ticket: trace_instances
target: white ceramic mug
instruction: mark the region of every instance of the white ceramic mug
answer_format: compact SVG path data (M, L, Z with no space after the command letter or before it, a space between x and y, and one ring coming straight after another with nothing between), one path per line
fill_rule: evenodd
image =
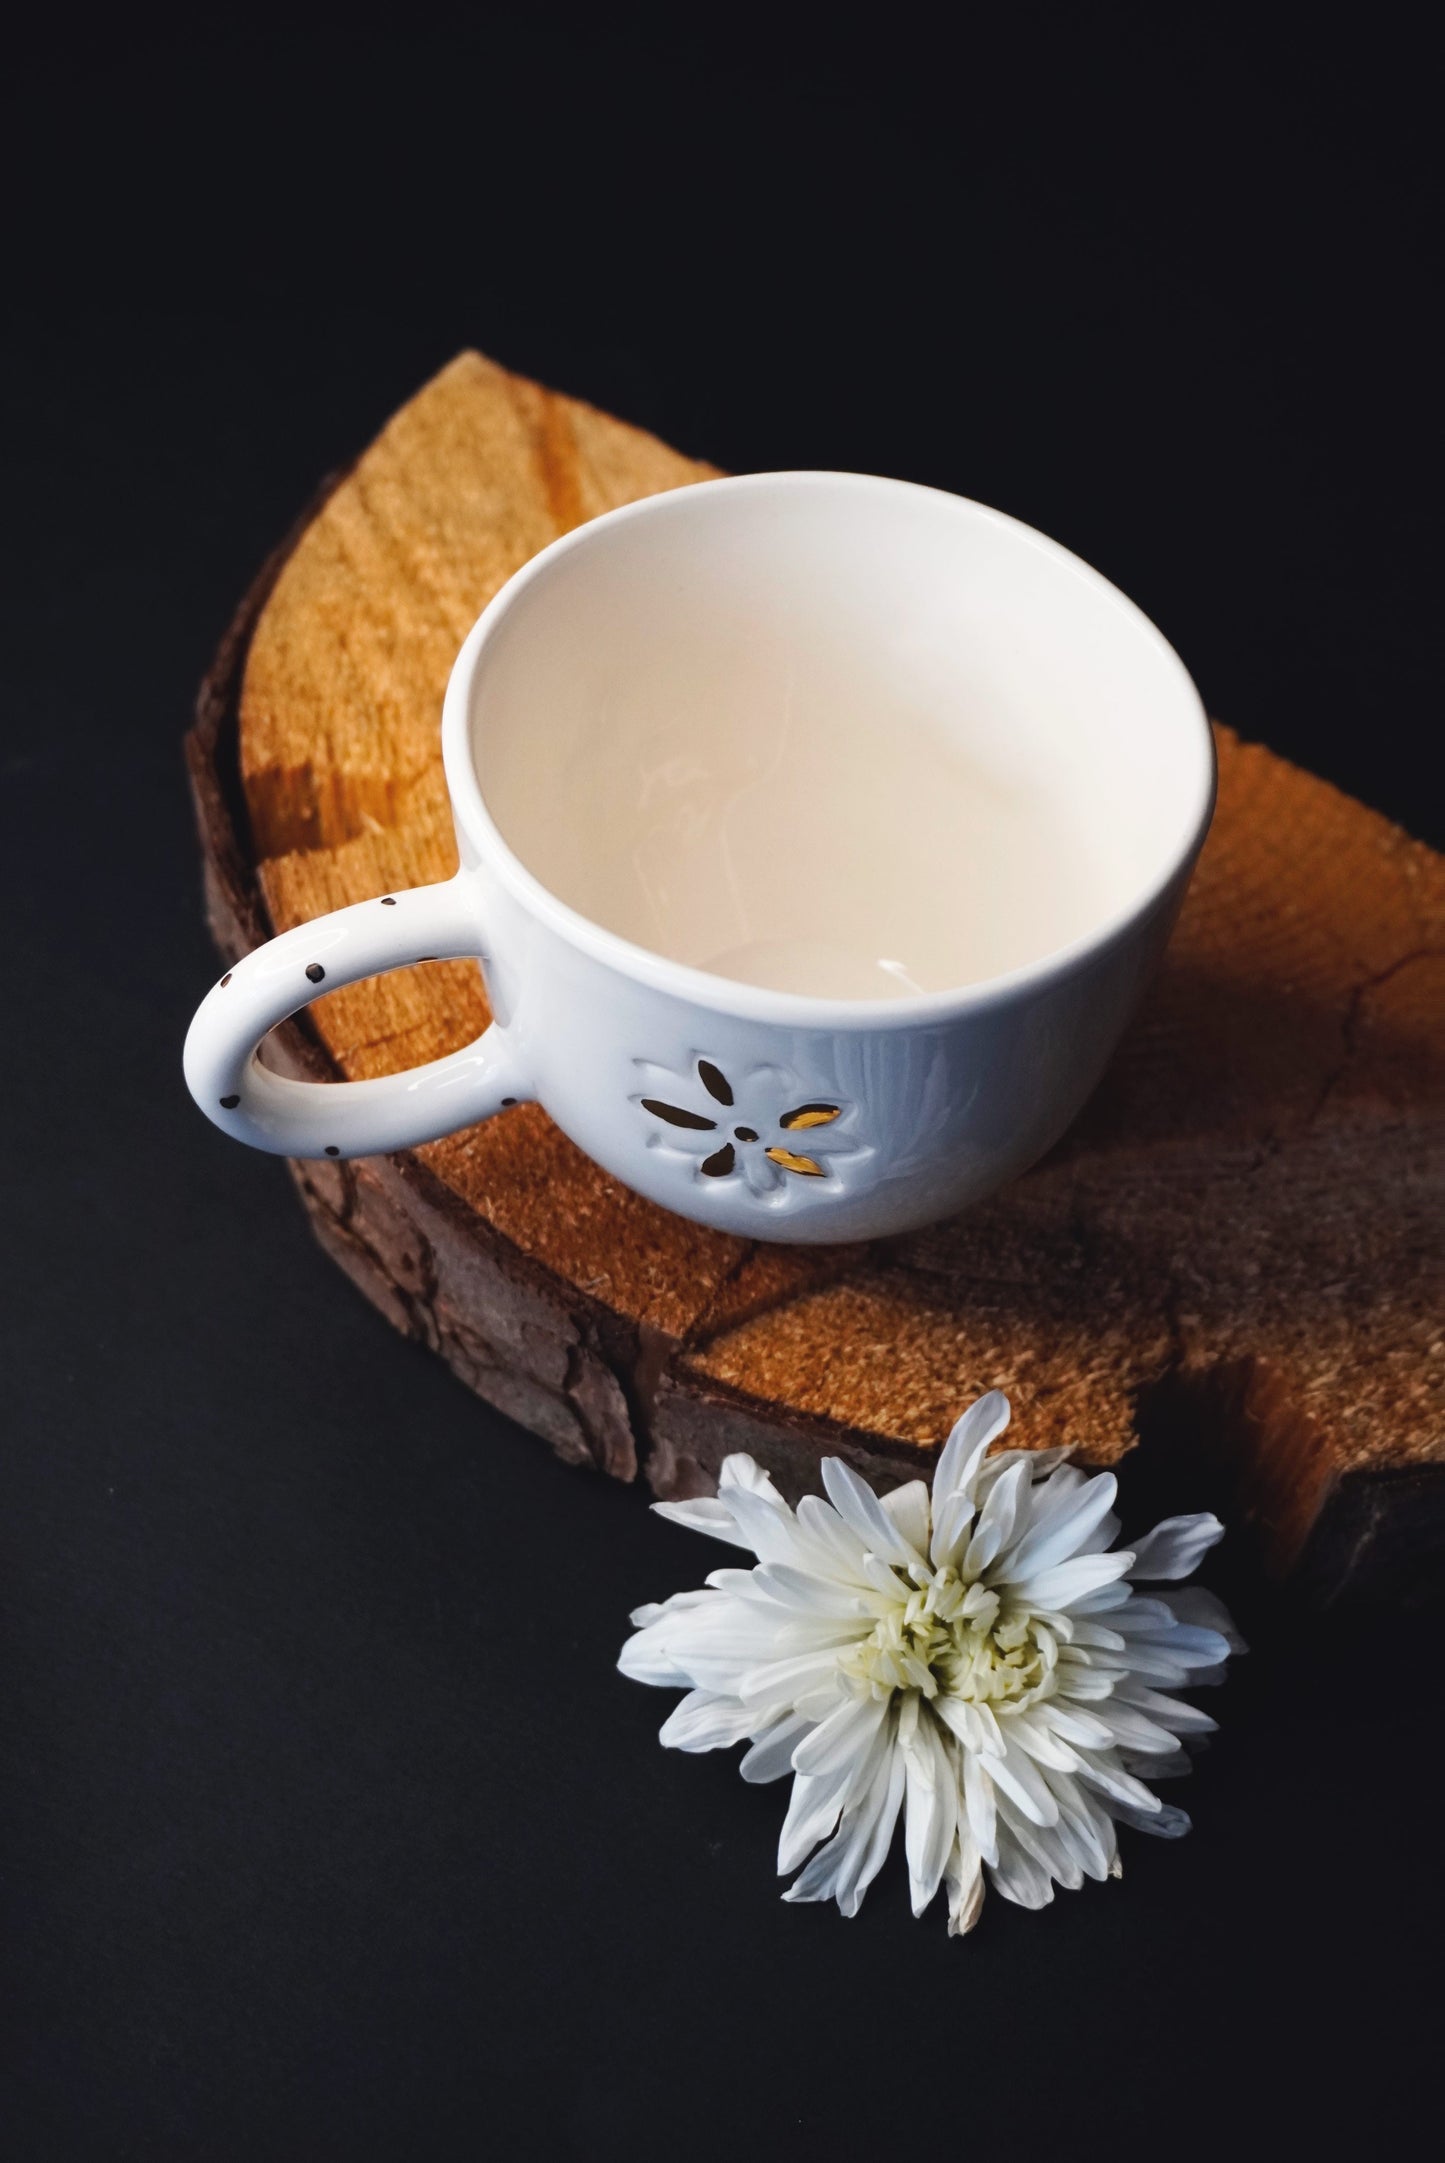
M1146 618L1100 575L1029 527L959 497L881 478L807 471L722 479L649 498L594 520L545 549L500 590L464 642L446 692L441 738L461 861L452 880L363 902L291 930L236 963L200 1005L185 1046L185 1076L200 1107L228 1134L291 1157L355 1156L416 1145L535 1098L578 1146L629 1187L674 1211L734 1234L810 1243L898 1233L957 1211L1024 1169L1059 1136L1094 1085L1166 940L1212 814L1215 760L1205 712L1182 663ZM256 1057L264 1034L319 993L422 958L479 957L495 1020L472 1046L418 1069L370 1081L315 1085L277 1076Z

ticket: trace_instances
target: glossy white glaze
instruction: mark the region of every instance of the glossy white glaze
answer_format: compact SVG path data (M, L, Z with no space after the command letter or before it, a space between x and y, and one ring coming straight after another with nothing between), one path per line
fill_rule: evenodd
M867 477L802 473L707 482L610 513L545 550L500 592L463 644L446 695L442 741L462 864L455 880L351 907L286 934L242 961L205 999L186 1042L186 1078L208 1117L254 1146L298 1156L367 1154L428 1140L534 1096L581 1148L632 1188L683 1214L745 1236L816 1242L897 1232L954 1212L1022 1170L1057 1138L1093 1086L1165 942L1210 818L1214 765L1206 717L1183 666L1144 616L1079 560L1011 519L939 492ZM283 1081L254 1058L265 1031L322 990L425 957L480 956L496 1021L470 1049L403 1076L330 1086ZM977 866L941 864L931 920L929 858L947 853L939 800L968 810L969 775L1008 798L1016 848ZM926 984L950 966L992 974L918 994L875 968L905 938ZM838 931L819 969L869 996L821 997L778 988ZM1009 886L1030 804L1032 872ZM797 757L782 773L773 748L781 731ZM690 965L695 952L723 960L727 975Z

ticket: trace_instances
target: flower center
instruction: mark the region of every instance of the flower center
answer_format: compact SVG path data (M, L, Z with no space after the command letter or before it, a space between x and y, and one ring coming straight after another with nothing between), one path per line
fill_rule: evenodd
M1036 1617L1025 1612L1004 1612L998 1594L980 1581L965 1586L951 1567L946 1567L912 1592L907 1601L889 1609L841 1664L877 1697L915 1689L931 1700L942 1692L975 1702L1022 1707L1049 1690L1057 1649L1053 1633Z

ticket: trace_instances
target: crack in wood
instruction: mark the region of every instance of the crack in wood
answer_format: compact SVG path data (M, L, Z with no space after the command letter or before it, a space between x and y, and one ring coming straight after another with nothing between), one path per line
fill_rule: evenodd
M1309 1125L1317 1122L1356 1061L1359 1035L1365 1002L1375 992L1410 968L1424 961L1445 959L1445 949L1423 943L1360 981L1353 987L1341 1018L1341 1059L1325 1079L1319 1097L1308 1116Z

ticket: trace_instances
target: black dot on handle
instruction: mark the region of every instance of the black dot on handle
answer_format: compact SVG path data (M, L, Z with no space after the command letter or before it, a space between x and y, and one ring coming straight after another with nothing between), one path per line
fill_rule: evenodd
M220 988L223 988L229 984L232 979L233 972L229 971L220 979Z
M324 967L318 963L312 963L306 967L305 974L308 980L314 983L320 983L325 977Z
M394 896L381 897L381 905L386 906L397 906Z
M501 1104L503 1108L515 1106L518 1101L514 1096L504 1096L501 1100Z
M239 1094L231 1094L222 1097L219 1101L222 1108L229 1110L234 1108L240 1103Z
M326 1145L325 1152L329 1157L338 1157L341 1151L337 1145Z

